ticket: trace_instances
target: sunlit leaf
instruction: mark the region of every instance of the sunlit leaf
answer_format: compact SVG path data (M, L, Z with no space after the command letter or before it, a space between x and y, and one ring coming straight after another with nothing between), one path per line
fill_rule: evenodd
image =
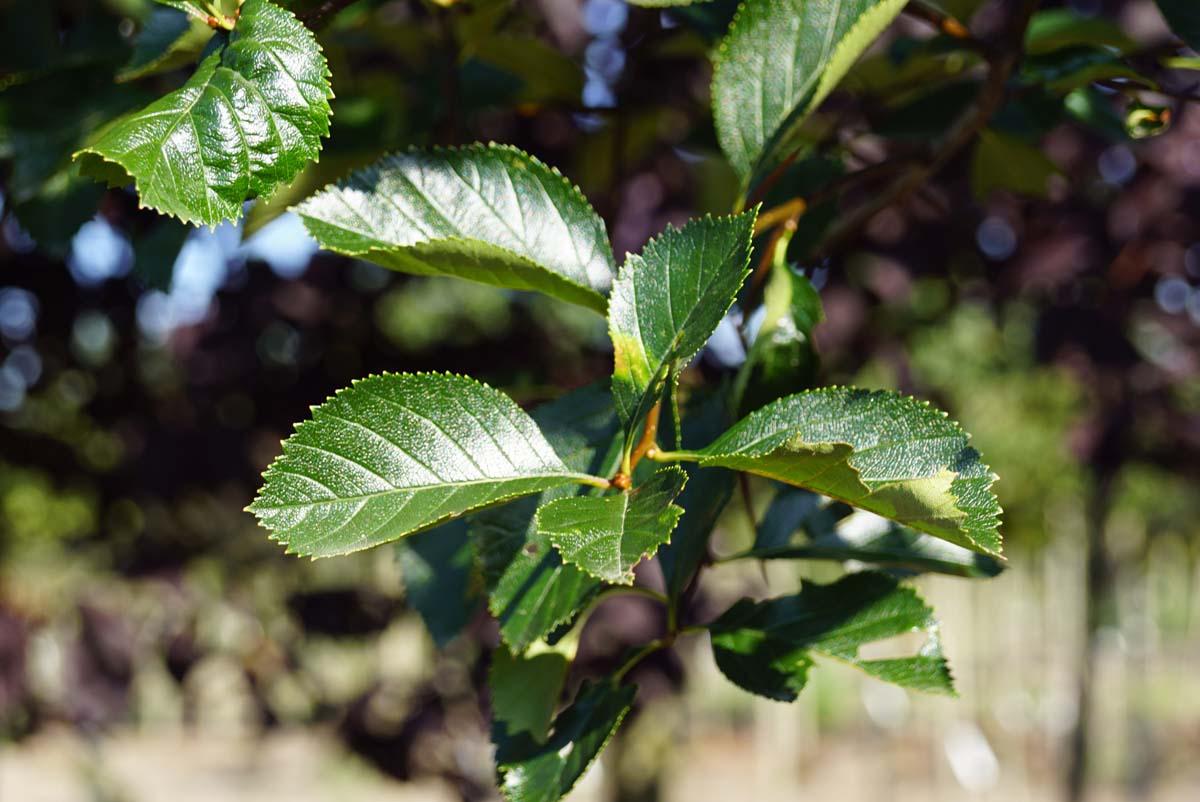
M449 275L513 289L535 290L603 313L613 274L611 248L602 222L579 191L561 174L515 148L496 145L472 145L465 148L411 152L388 156L310 198L295 208L313 237L326 249L372 261L394 270L422 275Z
M291 180L307 162L318 157L321 139L329 133L331 88L325 59L312 33L289 12L265 0L246 0L233 32L218 34L227 40L206 58L182 88L104 128L76 157L84 173L114 186L135 183L141 204L188 222L214 226L224 220L240 218L246 199L270 196L278 185Z
M995 476L968 442L968 436L946 415L923 402L891 392L829 388L792 395L754 412L696 455L702 466L720 466L754 473L812 490L970 549L991 554L1000 553L999 506L991 488Z
M469 378L448 374L386 374L357 381L316 408L283 445L283 453L267 470L258 497L248 508L292 554L320 556L349 553L388 542L491 504L577 481L587 481L587 477L566 467L533 421L504 394Z

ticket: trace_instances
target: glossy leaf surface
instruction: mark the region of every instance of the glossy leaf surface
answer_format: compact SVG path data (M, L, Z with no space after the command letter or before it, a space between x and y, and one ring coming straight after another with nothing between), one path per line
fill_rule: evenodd
M289 12L265 0L245 0L236 26L224 46L209 55L182 88L110 125L76 155L84 173L117 186L134 182L142 205L189 222L214 226L224 220L240 218L246 199L270 196L279 184L291 180L307 162L318 157L321 138L329 134L331 89L325 59L313 35Z
M772 160L774 151L797 124L831 92L861 54L891 22L905 5L905 0L838 0L832 3L819 0L745 0L714 58L713 111L720 144L738 173L746 180L762 162Z
M753 211L734 216L692 220L680 229L670 227L646 245L640 255L630 255L618 274L609 304L609 330L616 353L612 387L617 408L625 422L636 420L649 411L672 367L680 371L708 340L732 304L749 271L748 266L755 215Z
M448 374L386 374L357 381L318 407L283 445L283 454L267 469L259 495L249 508L289 552L314 556L344 554L388 542L481 507L587 478L567 468L530 418L507 396L470 378Z
M991 489L995 476L968 442L968 435L943 413L925 403L896 393L845 388L827 388L793 395L772 403L745 418L698 454L701 464L751 472L815 491L965 547L991 554L1000 554L999 505Z
M537 531L548 536L565 561L606 582L632 585L634 578L633 567L644 558L652 557L659 547L668 541L684 509L671 503L683 490L688 477L681 468L673 466L660 470L631 491L605 496L579 496L554 500L537 511Z
M471 531L479 553L489 595L489 609L498 621L503 642L514 652L520 652L567 621L571 620L601 587L600 581L562 560L546 534L538 532L535 515L539 506L555 499L573 496L580 491L571 485L546 490L542 495L480 512L471 519ZM577 390L536 409L532 416L565 465L571 469L611 476L619 460L618 420L609 394L604 387L594 385Z
M603 223L579 191L561 174L513 147L474 145L462 148L392 154L315 195L295 208L313 237L328 250L372 261L394 270L421 275L450 275L506 288L538 291L603 313L613 277L612 254Z
M550 738L543 744L526 735L510 738L497 738L497 762L501 788L509 802L554 802L569 793L609 741L628 712L636 692L636 686L585 683L574 702L555 718Z
M947 663L940 650L931 610L915 592L882 573L866 572L849 575L830 585L805 583L799 593L757 603L743 598L709 626L717 666L731 681L754 694L781 701L793 701L806 684L813 653L824 654L852 664L879 679L915 689L953 694L953 685ZM928 632L928 639L916 656L884 659L862 659L859 650L867 644L920 630Z

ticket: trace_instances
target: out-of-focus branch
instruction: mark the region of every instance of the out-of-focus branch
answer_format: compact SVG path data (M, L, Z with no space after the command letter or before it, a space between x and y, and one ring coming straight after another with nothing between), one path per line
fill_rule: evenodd
M937 9L919 2L910 2L904 7L903 14L926 23L940 32L960 41L964 45L990 58L991 49L987 43L975 37L960 20Z
M910 169L891 186L873 199L854 209L831 231L822 244L821 251L826 254L836 252L854 239L876 214L908 197L943 168L969 144L999 109L1005 100L1007 83L1022 57L1025 32L1038 4L1037 0L1022 0L997 44L991 48L990 67L987 77L973 106L965 112L944 136L932 146L929 158L923 163Z
M308 27L313 30L318 30L330 21L340 11L359 0L326 0L326 1L304 13L297 15L300 20Z

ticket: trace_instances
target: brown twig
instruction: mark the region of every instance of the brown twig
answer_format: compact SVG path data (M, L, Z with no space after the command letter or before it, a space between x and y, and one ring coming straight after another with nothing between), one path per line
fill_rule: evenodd
M941 140L932 147L927 162L910 169L891 186L873 200L858 207L843 218L822 244L821 251L825 254L836 252L854 239L876 214L906 198L941 170L964 148L968 145L1002 105L1006 96L1006 85L1023 53L1023 39L1031 17L1038 5L1037 0L1024 0L1010 21L998 47L994 48L987 77L973 106L964 113Z
M930 6L925 5L920 2L910 2L905 6L903 13L908 16L921 21L986 56L991 52L987 43L975 37L965 25L956 18Z
M306 26L313 30L318 30L326 24L339 12L359 0L327 0L319 5L297 16Z
M639 461L650 452L657 447L657 436L661 412L661 400L647 414L641 438L631 453L630 462L630 472L635 468Z

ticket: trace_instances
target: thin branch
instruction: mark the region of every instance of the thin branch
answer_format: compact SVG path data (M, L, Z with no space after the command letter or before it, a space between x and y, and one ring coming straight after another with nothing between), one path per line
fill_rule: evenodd
M359 0L327 0L319 5L297 16L306 26L313 30L318 30L326 24L338 13Z
M630 473L635 468L640 460L650 452L657 449L657 439L662 403L660 399L654 406L647 415L641 438L630 455Z
M1025 31L1038 4L1037 0L1024 0L1012 18L991 62L991 67L976 102L932 149L930 157L924 164L914 167L871 201L860 206L844 217L825 240L821 249L824 254L836 252L857 237L862 229L881 211L905 199L941 170L971 142L1003 104L1006 96L1006 85L1022 56Z
M939 31L959 41L966 46L986 56L990 54L990 48L987 43L975 37L960 20L940 10L918 1L908 3L903 10L904 14L927 24Z

